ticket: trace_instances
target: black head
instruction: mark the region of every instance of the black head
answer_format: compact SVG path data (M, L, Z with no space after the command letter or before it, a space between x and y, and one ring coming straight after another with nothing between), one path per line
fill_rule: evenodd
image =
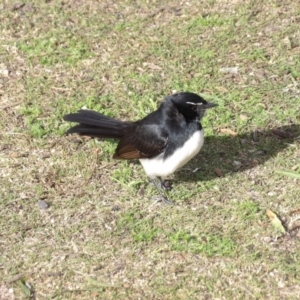
M204 116L206 109L214 107L218 105L219 104L212 103L205 100L200 96L194 93L186 92L181 92L166 97L164 101L170 101L175 105L178 110L186 119L191 120L195 120L200 121L200 119Z

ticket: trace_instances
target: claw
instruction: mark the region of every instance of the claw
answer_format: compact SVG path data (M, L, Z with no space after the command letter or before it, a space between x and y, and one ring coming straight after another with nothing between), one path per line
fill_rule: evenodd
M163 181L159 178L158 177L159 183L157 182L156 178L149 177L152 182L155 186L159 194L159 198L158 200L163 202L164 203L168 205L173 205L173 202L163 195L162 190L163 186L165 188Z

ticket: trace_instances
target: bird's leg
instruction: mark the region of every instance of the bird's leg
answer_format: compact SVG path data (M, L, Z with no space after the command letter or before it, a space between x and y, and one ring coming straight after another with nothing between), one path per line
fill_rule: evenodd
M171 190L172 188L172 183L168 180L163 181L159 176L158 179L160 182L161 188L165 190Z
M165 204L171 205L174 203L171 201L163 195L161 185L162 182L160 177L158 177L159 183L157 181L155 177L149 177L152 182L155 186L158 192L161 199Z

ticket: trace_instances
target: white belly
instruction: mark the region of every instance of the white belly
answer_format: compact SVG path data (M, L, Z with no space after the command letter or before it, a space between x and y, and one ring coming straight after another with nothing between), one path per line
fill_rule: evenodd
M158 156L154 158L148 159L139 159L147 175L151 177L155 176L164 177L169 175L175 172L176 170L184 165L198 153L203 145L204 139L203 128L201 131L197 131L191 136L189 140L187 140L181 148L176 150L171 156L164 160L163 158L164 152Z

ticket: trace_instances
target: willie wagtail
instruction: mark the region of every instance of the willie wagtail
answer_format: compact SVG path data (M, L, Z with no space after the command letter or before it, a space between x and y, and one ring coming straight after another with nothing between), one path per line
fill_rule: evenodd
M161 177L168 176L184 165L200 151L204 141L203 129L200 121L207 109L218 105L208 102L198 95L190 92L181 92L165 97L159 108L142 119L134 122L122 121L109 117L95 111L89 110L80 110L76 113L69 114L64 116L64 120L79 123L67 131L67 133L75 133L92 137L107 138L115 138L120 140L117 147L113 158L118 159L139 159L146 173L156 187L162 200L166 203L171 204L171 201L164 196L161 189L162 185Z

